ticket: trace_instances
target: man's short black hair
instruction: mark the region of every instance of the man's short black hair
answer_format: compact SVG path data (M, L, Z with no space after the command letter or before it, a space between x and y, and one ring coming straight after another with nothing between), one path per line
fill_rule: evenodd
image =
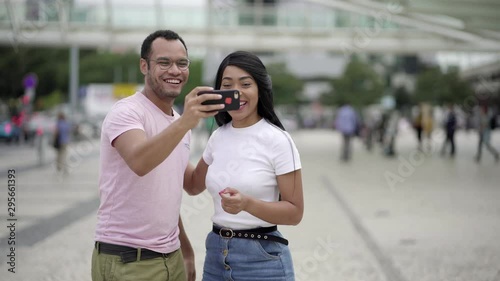
M158 38L163 38L167 40L180 40L181 42L184 46L187 53L187 48L185 43L183 39L175 32L171 30L158 30L151 34L144 40L142 45L141 48L141 58L148 60L151 52L151 46L153 41Z

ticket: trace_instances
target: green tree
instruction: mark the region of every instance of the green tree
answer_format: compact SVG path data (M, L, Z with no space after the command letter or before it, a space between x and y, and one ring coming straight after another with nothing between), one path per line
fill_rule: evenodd
M130 53L118 54L106 52L103 53L95 51L80 57L80 84L83 85L93 83L143 83L143 76L140 70L140 55L136 53Z
M285 104L294 105L298 104L300 99L299 97L303 90L304 82L289 72L284 64L271 64L266 67L271 78L273 87L274 101L275 105Z
M5 100L20 98L24 93L22 82L24 76L28 73L33 72L38 76L38 84L36 89L37 109L43 109L57 101L68 102L69 76L69 48L29 48L23 47L15 49L8 47L0 47L0 76L0 99ZM119 54L89 49L80 49L79 60L79 85L94 83L144 83L144 76L140 70L140 54L133 52ZM193 60L190 67L190 77L181 95L177 100L178 103L183 103L185 95L195 87L202 84L202 60Z
M398 87L394 92L394 97L396 105L396 108L402 110L400 109L409 108L412 104L413 106L413 100L411 94L407 91L405 87Z
M464 103L469 96L473 95L473 91L472 88L468 82L464 80L460 77L459 69L455 67L451 67L444 76L444 78L448 87L448 91L444 91L449 95L443 96L440 100L441 104L448 103L460 104L464 104Z
M417 102L426 102L437 103L441 95L448 95L448 93L444 93L447 89L446 83L444 79L443 73L441 72L440 68L436 66L427 69L417 75L417 78L414 96Z
M457 68L451 68L444 74L439 67L432 67L418 74L414 96L418 102L429 102L438 105L442 105L448 103L461 104L473 93L470 85L459 77L459 73Z
M36 97L42 97L48 95L55 90L60 90L67 93L68 83L68 61L69 51L65 48L34 48L20 47L15 49L8 47L0 47L0 75L3 79L0 79L0 99L7 100L11 98L19 98L24 94L23 81L24 76L28 73L35 73L38 78L38 83L36 89Z
M54 91L48 95L40 97L37 100L36 107L41 110L53 108L53 107L66 101L64 94L60 91L56 90Z
M360 107L378 102L383 94L384 92L384 84L380 76L372 69L370 65L360 60L355 55L347 65L342 76L331 81L333 91L323 94L322 101L326 104L333 104L338 105L346 102L352 104L353 106Z
M203 70L203 61L199 59L191 59L191 62L189 68L189 78L182 91L180 96L176 98L175 103L179 105L179 106L183 106L185 98L186 95L196 87L199 86L203 86L202 74Z

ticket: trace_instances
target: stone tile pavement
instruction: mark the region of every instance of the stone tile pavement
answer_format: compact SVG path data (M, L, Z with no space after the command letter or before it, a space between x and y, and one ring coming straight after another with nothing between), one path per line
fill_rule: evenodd
M349 163L339 162L340 136L332 131L319 130L291 132L302 156L305 211L303 221L297 226L281 226L281 230L289 240L298 280L305 281L500 281L500 203L500 164L495 164L491 156L485 154L482 162L478 164L473 161L477 138L474 134L459 133L457 137L458 154L455 159L440 156L437 149L424 153L416 150L413 134L404 131L398 140L398 157L385 158L378 147L373 152L367 152L359 141L355 139L353 160ZM26 148L0 147L0 181L3 181L0 198L0 280L41 280L90 281L90 262L97 204L98 148L96 140L73 144L72 167L69 177L61 177L54 172L53 153L47 150L45 166L32 165L38 158ZM182 213L185 225L196 252L198 276L201 281L205 237L211 226L212 201L206 193L194 197L184 196ZM9 272L7 240L9 236L7 205L7 169L17 169L16 178L16 230L15 273ZM198 160L206 136L195 132L192 146L194 163ZM493 136L494 144L500 148L500 136L498 132ZM436 136L435 147L439 146L441 139Z

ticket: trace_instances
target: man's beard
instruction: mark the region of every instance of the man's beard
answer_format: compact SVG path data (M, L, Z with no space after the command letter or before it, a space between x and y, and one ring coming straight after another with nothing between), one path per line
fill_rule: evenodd
M163 88L161 85L164 81L158 81L153 79L153 78L149 73L147 76L148 84L152 86L151 87L154 93L158 98L162 100L167 99L174 99L180 95L180 90L179 92L174 90L169 91Z

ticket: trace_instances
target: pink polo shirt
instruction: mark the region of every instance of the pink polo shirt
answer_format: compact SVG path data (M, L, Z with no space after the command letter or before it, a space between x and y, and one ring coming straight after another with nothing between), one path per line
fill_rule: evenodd
M99 186L101 203L98 212L95 240L102 242L128 246L136 248L144 248L163 253L168 253L180 248L178 222L182 195L184 173L188 163L190 148L190 132L186 134L167 159L146 175L142 177L137 176L127 165L118 152L111 144L113 140L128 130L137 129L143 130L149 138L159 133L180 117L178 113L174 111L174 117L165 114L141 93L137 92L133 95L117 102L105 118L102 126L100 160L100 171Z

